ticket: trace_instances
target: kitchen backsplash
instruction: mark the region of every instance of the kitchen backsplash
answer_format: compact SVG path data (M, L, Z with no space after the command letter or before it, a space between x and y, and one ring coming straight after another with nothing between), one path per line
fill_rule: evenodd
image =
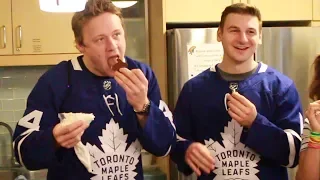
M29 94L41 75L51 67L49 66L27 66L25 67L1 67L0 70L0 121L8 124L14 130L17 122L22 116L24 112L26 105L26 100ZM2 126L0 126L0 165L7 165L8 161L10 158L10 149L11 144L9 136L8 130Z

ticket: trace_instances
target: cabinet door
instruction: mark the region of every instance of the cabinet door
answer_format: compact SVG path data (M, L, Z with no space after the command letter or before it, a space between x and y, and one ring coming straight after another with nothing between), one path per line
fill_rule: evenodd
M0 13L1 11L0 20L0 55L8 55L13 53L12 48L12 35L11 16L11 0L1 0L0 3Z
M186 23L187 22L193 23L191 22L219 22L220 20L221 14L225 7L232 4L234 0L179 0L166 0L166 22L178 23L182 22Z
M260 9L262 16L262 20L265 21L276 21L297 20L312 20L312 0L248 0L248 3L254 5L258 8Z
M320 20L320 0L313 0L313 20Z
M71 26L71 21L73 13L50 13L41 11L39 7L39 0L12 0L12 10L13 32L14 54L42 54L65 53L78 53L75 47L74 38Z

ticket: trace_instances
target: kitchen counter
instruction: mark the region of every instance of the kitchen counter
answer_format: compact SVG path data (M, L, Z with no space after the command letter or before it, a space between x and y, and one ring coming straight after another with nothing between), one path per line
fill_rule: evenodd
M144 180L166 180L166 174L162 172L159 168L151 168L149 169L144 169Z
M28 170L23 167L0 167L0 174L1 180L46 180L47 170L28 171Z

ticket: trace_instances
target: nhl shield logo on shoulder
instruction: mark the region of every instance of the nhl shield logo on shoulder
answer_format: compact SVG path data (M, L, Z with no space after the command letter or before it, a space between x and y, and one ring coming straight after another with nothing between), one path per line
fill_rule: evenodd
M112 86L111 85L111 81L105 80L103 83L103 88L106 90L110 90Z

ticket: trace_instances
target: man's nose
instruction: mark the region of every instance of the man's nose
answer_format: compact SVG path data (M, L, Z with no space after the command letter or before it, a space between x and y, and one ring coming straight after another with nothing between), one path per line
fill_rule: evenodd
M242 32L244 33L240 33L239 37L240 35L239 39L241 43L245 43L249 41L248 40L246 33Z
M106 51L114 51L117 47L117 43L114 39L110 38L107 38L106 43L105 41L106 45Z

